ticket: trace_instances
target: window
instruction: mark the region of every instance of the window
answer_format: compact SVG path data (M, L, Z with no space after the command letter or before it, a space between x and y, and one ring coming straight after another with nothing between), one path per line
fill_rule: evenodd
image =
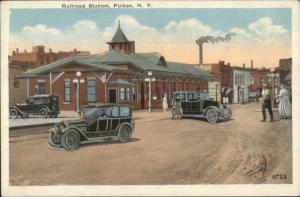
M43 98L35 98L33 101L34 106L35 105L39 105L44 103L43 100Z
M128 88L130 87L126 88L126 100L131 100L130 88Z
M119 117L119 107L115 106L113 106L112 109L112 117Z
M88 98L88 102L96 102L96 81L94 80L88 80L87 83L87 87L88 85L87 90Z
M135 84L132 88L132 100L135 101L136 101L136 86Z
M19 79L18 78L14 78L14 88L19 88Z
M123 101L127 101L131 100L130 88L129 87L127 88L120 88L120 100Z
M130 116L130 108L128 107L120 107L120 115L121 117L125 117Z
M71 102L71 82L69 81L64 81L64 102Z
M36 85L36 94L38 95L45 94L45 82L44 81L42 82L43 81L38 81Z
M156 82L156 87L155 85L156 89L156 94L158 101L160 98L160 83L158 82Z

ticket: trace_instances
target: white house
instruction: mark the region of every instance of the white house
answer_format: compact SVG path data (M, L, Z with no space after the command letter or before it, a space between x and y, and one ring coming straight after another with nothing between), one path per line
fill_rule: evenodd
M250 69L243 67L232 67L233 71L233 79L234 97L234 103L243 103L248 102L249 96L249 89L248 89L251 84L252 78L250 74Z

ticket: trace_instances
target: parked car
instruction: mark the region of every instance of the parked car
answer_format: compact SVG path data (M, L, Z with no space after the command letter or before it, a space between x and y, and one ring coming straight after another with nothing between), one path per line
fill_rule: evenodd
M93 105L88 105L83 107L83 117L77 120L63 121L60 123L56 124L54 128L50 129L49 134L49 144L54 147L62 147L68 150L75 150L79 148L80 144L90 143L95 142L103 142L109 140L117 140L121 142L127 142L131 137L134 130L134 121L132 117L132 111L131 107L126 105L108 104L95 104Z
M174 92L173 98L172 117L174 119L180 119L183 117L193 117L206 118L208 122L213 123L215 123L220 120L226 121L230 119L232 113L228 105L227 104L219 105L219 103L215 101L211 100L208 99L208 93L206 92Z
M56 117L60 113L58 103L58 96L52 95L36 95L34 96L29 97L26 99L26 103L20 104L15 104L14 106L10 107L9 112L10 118L15 118L19 117L26 118L31 114L36 115L38 115L43 118L52 117Z

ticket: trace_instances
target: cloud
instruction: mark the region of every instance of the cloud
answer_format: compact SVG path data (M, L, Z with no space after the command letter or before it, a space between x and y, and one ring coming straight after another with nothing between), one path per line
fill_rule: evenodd
M287 31L283 26L274 24L273 23L272 19L269 17L264 17L248 25L248 28L250 32L256 34L261 37L265 37L274 35L278 35L286 33Z
M21 31L10 34L10 48L11 52L15 48L24 48L29 49L34 45L44 45L56 51L63 50L68 51L74 49L90 51L92 53L101 53L108 49L106 42L111 40L117 28L120 19L122 29L129 40L134 40L136 43L136 50L140 52L158 52L164 55L167 59L185 62L197 62L198 47L194 41L200 37L209 35L214 36L223 36L227 33L235 31L236 35L230 42L222 42L217 45L205 44L206 55L214 55L218 58L224 57L217 53L234 53L234 51L249 50L262 50L281 40L283 35L289 37L288 31L280 25L274 23L271 18L267 17L261 18L245 27L232 27L229 32L225 32L215 29L199 20L195 18L186 19L177 21L173 20L160 29L142 24L136 18L126 15L119 15L111 25L101 28L98 27L96 22L91 20L80 20L69 26L64 29L58 29L50 27L45 24L39 24L32 26L25 26ZM221 48L227 49L223 52ZM220 59L216 59L216 63Z
M23 36L44 36L46 35L52 37L59 36L63 33L58 29L54 28L50 28L43 24L37 24L37 25L30 27L32 26L27 26L23 27L21 34Z

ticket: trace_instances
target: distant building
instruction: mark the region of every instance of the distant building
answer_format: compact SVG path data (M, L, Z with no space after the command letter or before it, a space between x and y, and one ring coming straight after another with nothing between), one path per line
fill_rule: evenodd
M233 68L232 66L233 72L233 80L234 98L234 103L242 103L242 104L249 101L249 87L251 84L252 79L251 74L251 68L246 68L245 66L241 67L234 66Z
M286 59L280 59L279 62L279 66L275 68L274 73L278 73L280 82L278 83L288 86L291 84L286 81L285 80L288 75L288 74L292 72L292 58L288 58Z
M270 69L262 68L254 68L250 70L252 79L251 83L249 87L249 98L250 96L252 100L256 100L256 102L258 98L261 97L262 90L263 84L267 84L268 82L268 77L271 72L271 70Z
M232 103L233 101L233 72L229 62L226 65L224 61L219 61L219 63L207 64L199 65L199 66L201 70L209 72L215 76L215 81L216 79L215 85L211 85L208 87L213 87L217 86L220 94L220 97L218 101L222 102L221 103L225 102ZM208 91L212 93L212 90Z
M26 87L25 80L16 77L27 70L21 66L15 65L9 65L9 106L13 105L18 102L19 103L21 103L25 101L26 99Z
M65 51L60 51L56 53L54 53L51 48L47 53L45 50L45 46L33 46L32 48L32 52L27 52L27 49L22 52L20 52L18 48L12 52L12 54L9 58L9 60L10 64L14 65L18 65L22 66L26 69L32 69L40 66L45 65L66 57L76 56L83 55L89 55L89 52L83 51L77 51L77 48L72 51L64 52Z

